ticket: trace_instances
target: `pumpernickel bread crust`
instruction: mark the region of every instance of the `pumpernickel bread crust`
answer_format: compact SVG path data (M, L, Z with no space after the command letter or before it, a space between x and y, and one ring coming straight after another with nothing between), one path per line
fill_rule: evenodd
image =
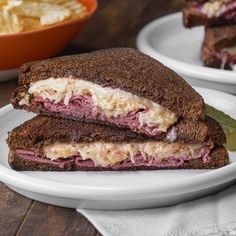
M7 140L10 150L14 150L18 148L23 148L36 150L40 152L44 144L49 144L60 141L61 142L95 142L99 141L106 142L142 142L150 140L157 140L144 135L135 133L129 130L115 127L111 127L99 124L82 122L44 116L37 116L32 119L15 128L10 132ZM183 120L176 126L177 136L178 137L176 141L188 143L202 143L211 144L213 141L215 144L222 145L225 141L225 135L219 124L208 116L204 122L188 121Z
M109 167L79 167L74 164L70 165L71 164L65 164L64 168L60 168L52 164L39 163L34 161L22 159L14 152L9 152L9 163L12 168L16 170L23 171L65 171L69 170L74 171L104 171L115 170ZM147 166L131 167L116 169L117 170L147 170L170 169L213 169L222 167L229 164L229 158L226 149L222 146L216 147L210 152L211 161L205 163L200 159L190 160L185 162L182 166L169 168L159 168L151 166Z
M55 78L70 77L77 79L81 79L89 81L104 87L119 88L127 92L146 98L163 106L169 109L175 113L180 117L190 118L196 120L204 118L205 113L204 102L202 97L176 73L159 62L154 59L131 48L113 48L111 49L101 50L77 55L61 57L25 64L21 67L19 77L19 84L27 87L32 82L47 79L51 77ZM17 100L12 97L13 105L18 108L23 108L14 104Z

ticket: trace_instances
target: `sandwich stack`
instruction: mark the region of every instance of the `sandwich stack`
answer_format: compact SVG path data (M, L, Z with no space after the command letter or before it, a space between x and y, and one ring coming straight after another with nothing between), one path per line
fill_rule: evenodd
M62 57L26 64L21 67L19 77L19 86L13 94L11 101L14 108L34 112L39 115L15 128L10 132L7 140L9 147L9 163L15 170L41 170L45 171L86 170L139 170L168 169L190 169L219 168L229 163L228 153L224 147L225 135L219 124L211 118L205 115L205 106L203 98L177 74L157 61L131 48L114 48L84 54Z
M186 0L186 5L183 10L183 21L185 27L190 28L201 25L205 26L205 36L203 41L201 54L204 65L215 68L227 69L230 70L235 69L236 61L236 0Z

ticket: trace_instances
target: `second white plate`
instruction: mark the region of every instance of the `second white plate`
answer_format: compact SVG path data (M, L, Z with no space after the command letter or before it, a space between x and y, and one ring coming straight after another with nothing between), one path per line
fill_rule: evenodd
M204 67L201 62L200 53L201 45L204 35L204 27L196 27L190 30L183 27L182 18L182 13L176 13L155 20L146 25L139 33L137 39L137 46L140 51L153 57L172 69L184 77L189 82L193 85L212 88L236 94L236 72Z

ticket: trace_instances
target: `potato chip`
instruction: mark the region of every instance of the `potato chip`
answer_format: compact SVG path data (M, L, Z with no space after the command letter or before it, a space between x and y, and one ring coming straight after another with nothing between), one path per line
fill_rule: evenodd
M20 20L19 21L19 17L15 14L10 13L7 9L0 9L0 34L8 34L17 33L23 30L23 26Z
M63 6L64 6L73 12L73 14L80 15L78 16L82 16L86 15L87 11L86 7L82 4L75 0L66 0L68 1L64 1Z
M40 20L37 18L22 17L21 19L23 23L23 29L24 31L36 29L42 26L40 23Z
M63 6L70 10L72 13L72 15L78 14L76 15L82 16L86 15L87 11L87 10L86 6L85 6L77 1L78 0L37 0L35 1L46 2L52 4L58 4Z
M8 10L9 10L14 7L19 6L24 2L21 0L7 0L6 3L7 4L3 7Z
M82 18L87 14L87 8L82 4L75 0L0 0L0 34L4 34L15 33L23 31L31 30L48 25L57 23L76 16Z
M66 1L68 0L36 0L34 1L41 2L52 4L59 5L65 2ZM25 1L29 1L31 0L27 0Z
M22 16L39 17L40 19L40 23L43 25L47 25L55 23L64 20L69 17L70 17L70 11L64 7L59 5L54 5L46 3L32 2L24 2L21 5L12 9L17 15Z
M0 0L0 7L6 4L7 1L5 0Z

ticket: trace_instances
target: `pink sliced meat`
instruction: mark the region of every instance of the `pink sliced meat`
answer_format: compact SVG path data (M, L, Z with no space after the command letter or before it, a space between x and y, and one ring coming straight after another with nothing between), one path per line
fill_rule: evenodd
M161 134L162 132L156 124L140 124L139 119L140 114L147 112L145 109L140 109L139 111L130 113L126 116L112 117L107 117L105 113L100 109L94 106L92 101L91 96L78 94L73 96L70 100L68 106L61 102L56 103L47 99L42 99L44 98L38 96L34 98L33 103L36 107L38 104L42 104L48 111L55 112L72 116L77 117L81 119L87 118L87 119L103 121L104 122L108 122L119 126L123 126L128 127L133 130L142 132L152 136L156 136ZM174 128L172 128L170 134L166 135L173 141L177 138L175 133Z
M58 166L58 167L63 169L66 164L69 164L72 168L73 161L74 163L74 158L69 158L65 159L61 158L56 161L53 161L47 158L36 155L34 151L25 149L17 149L16 152L17 155L23 159L37 162L39 163L50 164Z
M224 10L220 16L221 16L228 20L235 19L236 15L236 1L232 1L229 5L227 5L225 10Z

